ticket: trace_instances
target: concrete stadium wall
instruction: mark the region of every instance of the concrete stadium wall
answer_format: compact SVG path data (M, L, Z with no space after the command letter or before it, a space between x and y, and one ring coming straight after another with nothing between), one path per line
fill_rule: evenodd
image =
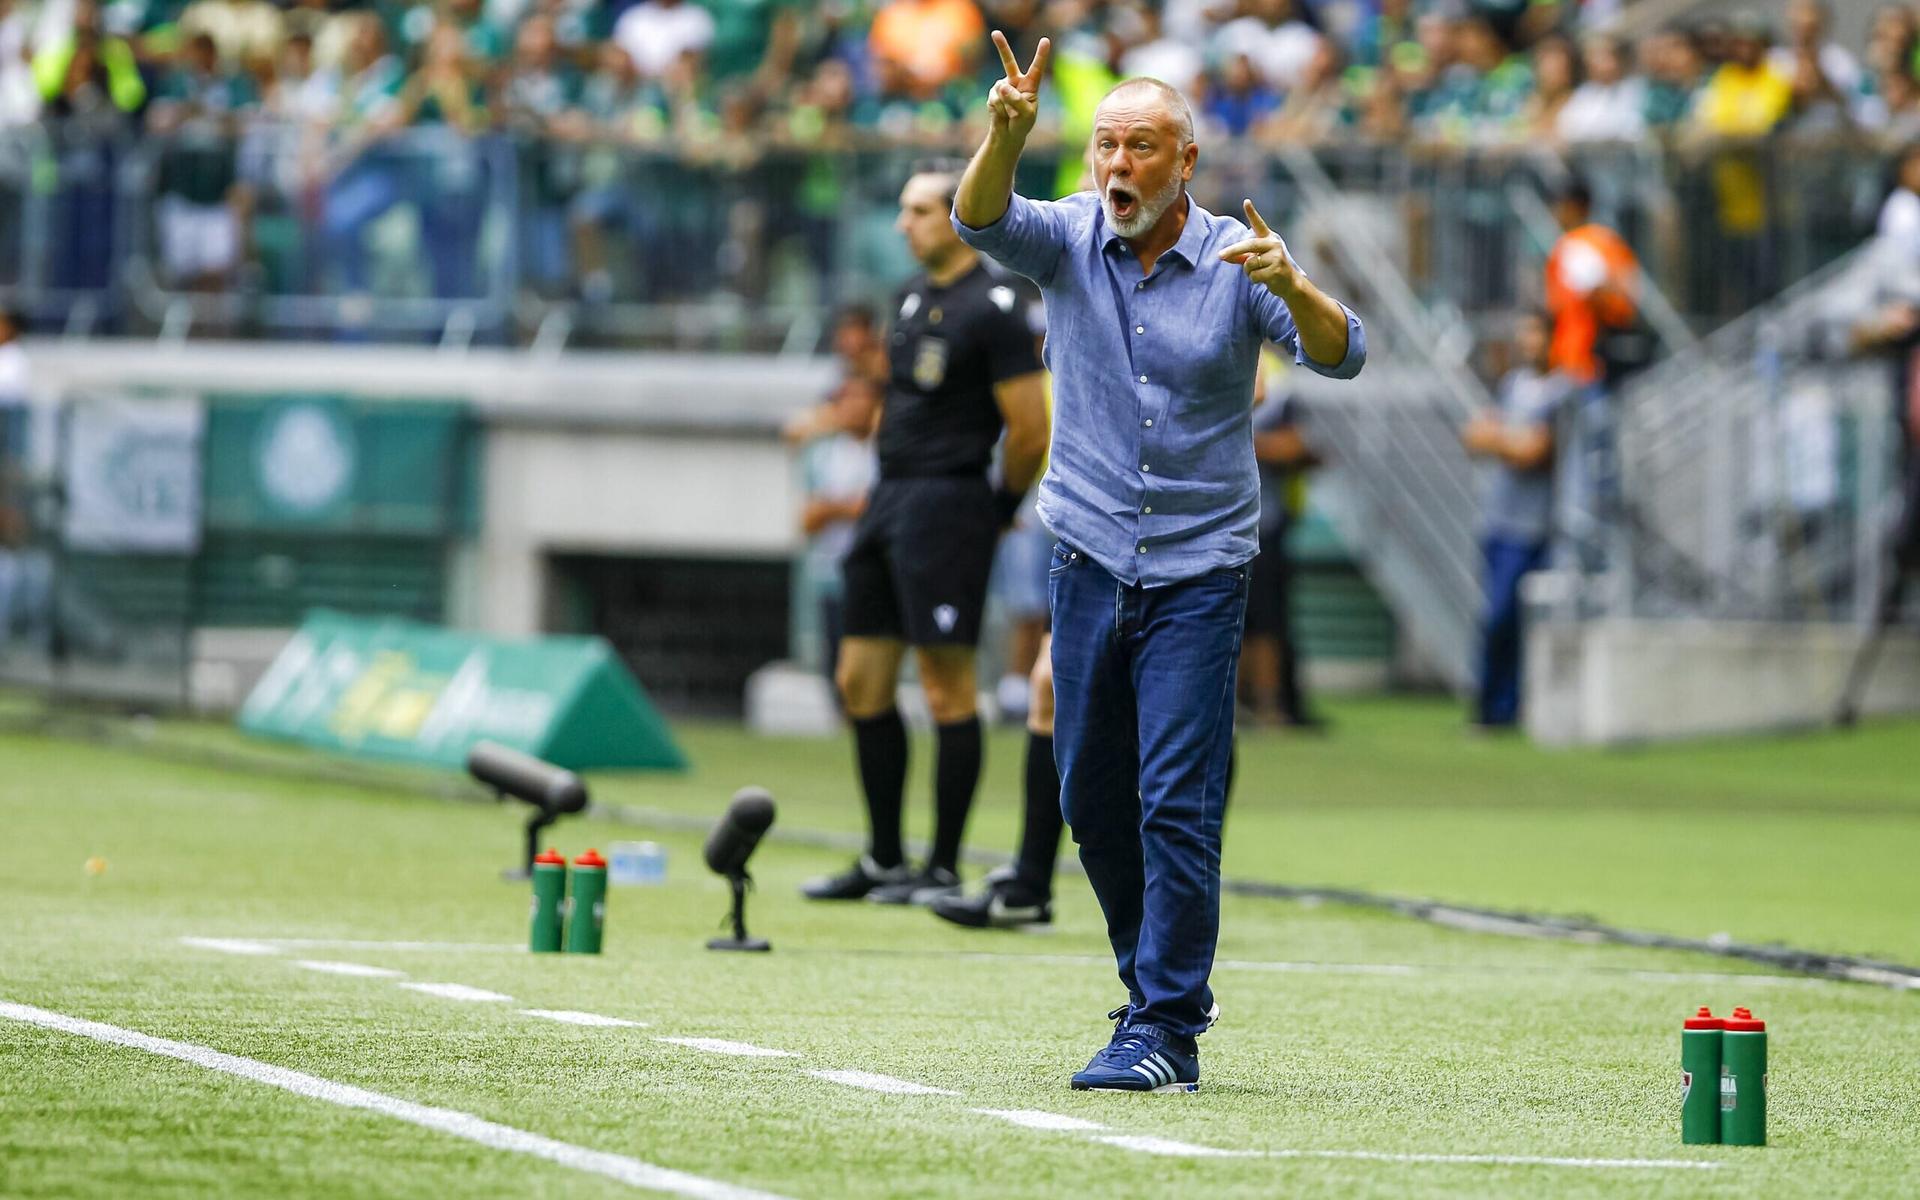
M1605 745L1810 728L1829 723L1863 635L1853 627L1749 622L1645 621L1606 619L1584 623L1542 620L1529 625L1525 655L1526 731L1535 740L1548 745ZM1887 636L1862 709L1865 714L1920 713L1920 636L1903 632Z

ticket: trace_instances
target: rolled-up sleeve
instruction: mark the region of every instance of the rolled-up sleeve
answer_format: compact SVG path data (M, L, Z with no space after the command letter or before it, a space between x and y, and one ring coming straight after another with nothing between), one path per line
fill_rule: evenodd
M1006 212L994 223L977 229L964 224L955 213L950 216L954 229L962 241L1006 267L1044 287L1051 281L1066 243L1067 217L1056 202L1034 201L1016 194L1011 195Z
M1367 345L1364 327L1357 315L1343 303L1338 301L1347 322L1346 354L1338 364L1321 363L1308 356L1300 342L1297 326L1286 304L1262 286L1254 285L1252 289L1255 317L1263 335L1269 340L1292 350L1297 364L1326 377L1337 379L1351 379L1358 375L1367 360Z

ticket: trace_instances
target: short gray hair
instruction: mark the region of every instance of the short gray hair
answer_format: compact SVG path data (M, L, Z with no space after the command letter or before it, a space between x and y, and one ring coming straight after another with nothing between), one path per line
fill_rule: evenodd
M1117 95L1129 91L1150 91L1159 99L1172 118L1179 145L1183 147L1195 142L1195 126L1189 103L1179 90L1159 79L1145 76L1126 79L1113 87L1101 100L1102 105Z

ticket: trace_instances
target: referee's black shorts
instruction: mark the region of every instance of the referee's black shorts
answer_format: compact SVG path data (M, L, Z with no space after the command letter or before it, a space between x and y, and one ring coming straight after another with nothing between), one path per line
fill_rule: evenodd
M845 636L887 638L918 646L977 644L999 529L991 488L984 476L884 479L874 489L843 563Z
M1292 577L1292 565L1287 556L1287 526L1283 524L1277 533L1260 537L1258 554L1248 565L1248 595L1245 614L1244 635L1248 637L1272 637L1284 639L1289 636L1290 596Z

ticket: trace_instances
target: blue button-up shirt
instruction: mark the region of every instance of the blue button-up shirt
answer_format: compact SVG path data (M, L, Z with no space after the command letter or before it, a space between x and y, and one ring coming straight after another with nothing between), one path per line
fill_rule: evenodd
M1283 302L1218 253L1250 235L1246 225L1191 203L1183 233L1145 276L1127 244L1107 227L1098 195L1084 191L1050 203L1014 196L1000 221L977 230L953 220L961 239L1042 288L1049 323L1044 358L1052 374L1054 418L1049 467L1039 489L1039 515L1049 529L1125 583L1160 586L1250 561L1258 551L1259 479L1252 447L1251 412L1259 349L1268 340L1293 349L1297 362L1325 376L1351 379L1365 362L1364 328L1349 309L1347 356L1337 365L1316 364L1301 351L1295 322Z

